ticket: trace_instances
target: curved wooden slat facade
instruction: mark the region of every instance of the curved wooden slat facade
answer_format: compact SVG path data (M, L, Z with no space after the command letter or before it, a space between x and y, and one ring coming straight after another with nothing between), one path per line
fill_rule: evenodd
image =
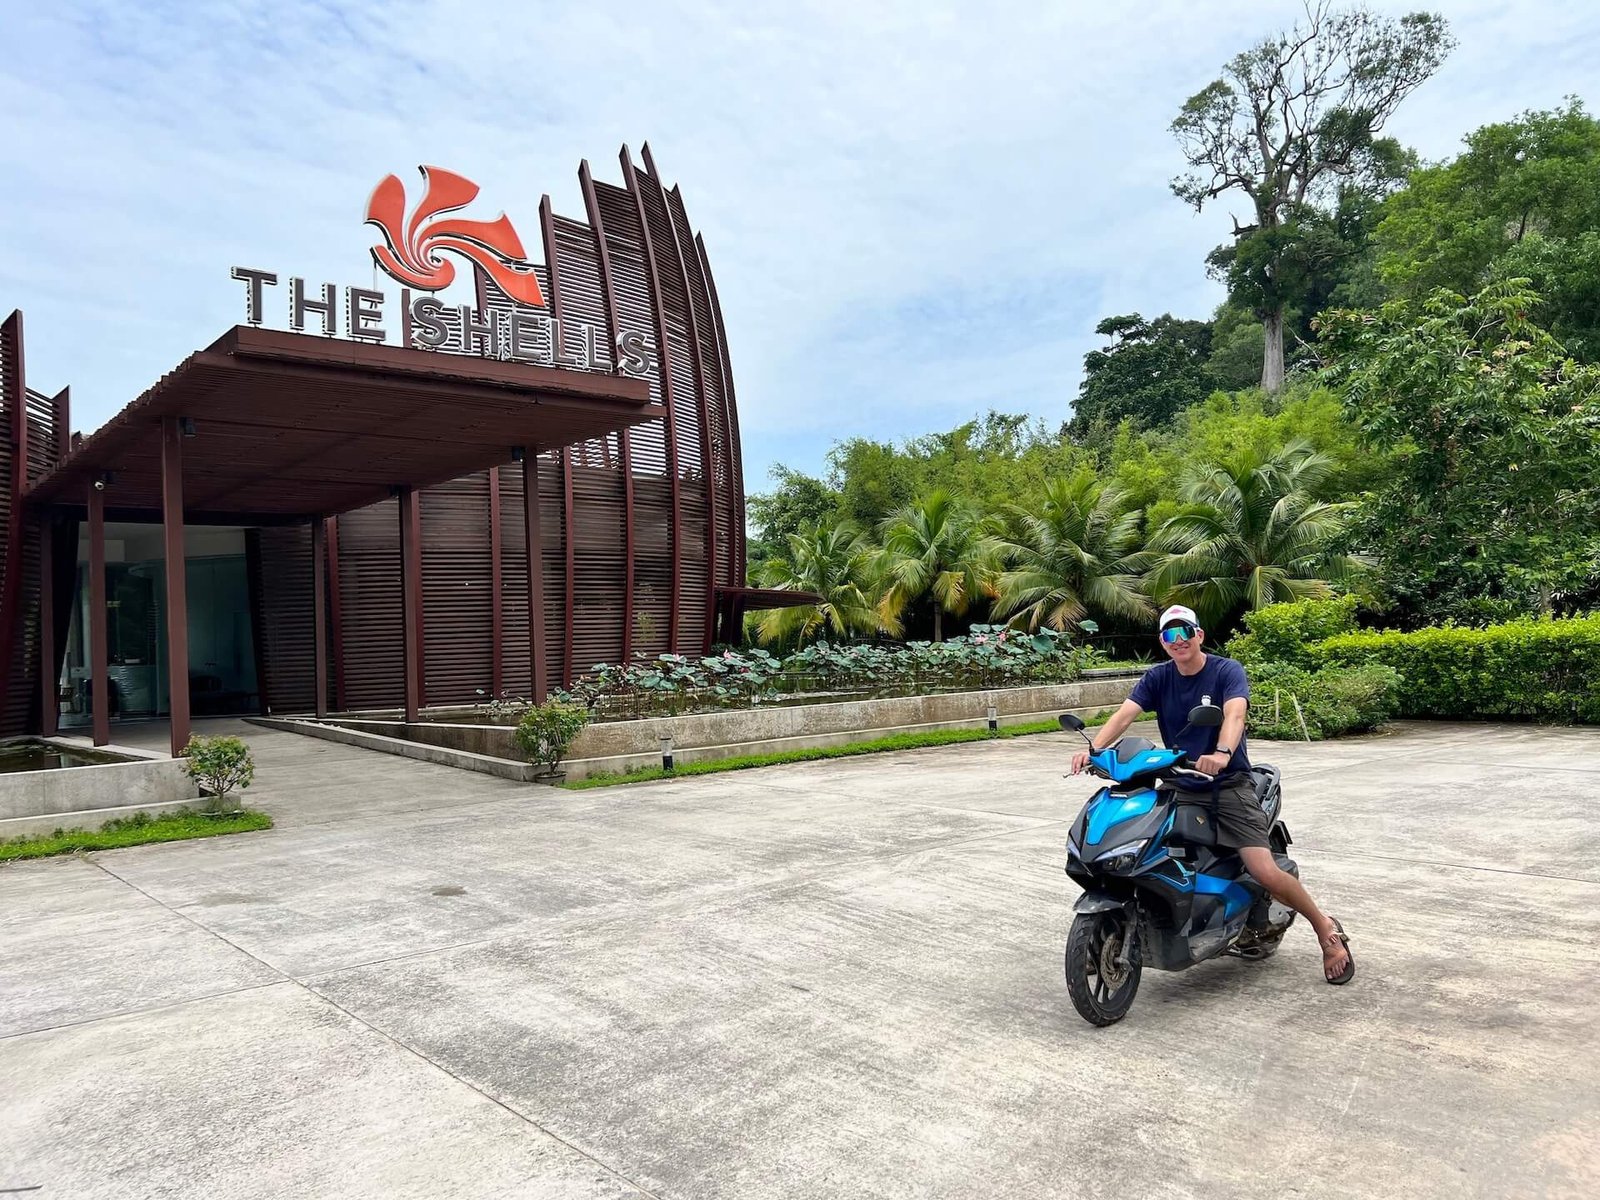
M621 150L622 186L594 179L586 162L578 170L585 211L582 219L554 213L546 196L538 208L546 265L538 274L552 316L575 332L578 322L595 328L600 368L619 374L609 349L624 332L644 334L655 349L649 390L662 415L619 432L531 456L524 467L504 466L419 489L422 642L421 703L434 706L475 702L495 693L533 696L541 679L557 687L601 663L666 652L700 653L710 649L719 621L733 620L730 595L744 583L744 500L729 354L703 243L689 224L679 189L665 186L646 147L641 167ZM318 709L317 680L326 681L321 705L346 711L399 708L406 694L399 500L391 499L326 519L323 538L328 661L316 670L312 519L250 528L246 540L262 709L282 713ZM40 519L23 499L28 485L54 462L67 437L65 394L52 403L28 391L22 379L20 315L0 339L0 404L8 435L0 447L0 596L12 618L0 626L1 736L39 728ZM536 570L530 570L526 479L536 480ZM515 303L486 279L478 279L479 308L508 308ZM544 596L540 612L530 610L535 588Z

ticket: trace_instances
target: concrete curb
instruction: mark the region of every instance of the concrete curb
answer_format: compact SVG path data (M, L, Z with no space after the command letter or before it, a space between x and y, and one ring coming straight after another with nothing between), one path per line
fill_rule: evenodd
M308 719L268 717L248 717L248 722L259 726L292 732L352 746L491 775L517 782L537 783L538 769L527 763L331 725Z
M0 841L21 837L33 837L51 834L57 829L69 830L78 829L96 833L105 822L144 813L154 817L188 808L196 808L203 800L198 799L143 804L28 816L0 820Z
M884 727L766 739L713 746L674 749L675 765L805 749L837 747L899 735L961 730L979 731L985 728L986 719L978 718L891 727ZM567 760L562 765L569 779L578 780L601 774L623 774L628 771L662 765L660 753L644 753ZM1108 706L1095 705L1083 708L1007 715L998 718L997 725L1007 727L1054 720L1065 710L1085 716L1099 712Z

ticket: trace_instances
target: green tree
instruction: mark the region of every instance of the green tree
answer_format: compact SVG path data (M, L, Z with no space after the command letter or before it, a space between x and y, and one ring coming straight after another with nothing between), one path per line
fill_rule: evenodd
M1044 504L1035 512L1014 505L1002 516L990 541L989 553L1004 566L996 581L995 617L1017 617L1030 632L1042 624L1064 631L1089 615L1135 620L1152 614L1151 604L1141 589L1141 576L1149 564L1141 550L1141 514L1118 489L1100 483L1094 471L1086 469L1048 483Z
M1216 311L1213 319L1211 351L1206 366L1219 388L1231 392L1260 386L1264 350L1264 330L1260 320L1246 305L1225 301Z
M1176 319L1168 313L1149 321L1136 313L1106 318L1097 325L1095 333L1111 339L1110 345L1089 352L1084 358L1084 373L1070 426L1071 434L1082 439L1098 428L1104 437L1126 418L1145 428L1160 425L1213 390L1217 384L1205 365L1211 349L1210 322Z
M829 483L840 495L840 513L866 527L872 527L916 498L938 488L949 492L970 507L984 512L1002 504L1042 497L1046 480L1090 462L1091 456L1062 433L1029 416L992 412L947 431L933 433L894 444L857 438L837 443L829 455Z
M1232 629L1243 612L1286 601L1327 596L1330 583L1353 575L1357 564L1338 550L1352 504L1315 499L1333 464L1300 441L1271 454L1252 447L1239 448L1220 461L1198 464L1187 472L1179 493L1185 507L1162 524L1150 546L1165 556L1148 576L1147 589L1163 603L1181 602L1194 608L1207 629L1220 638Z
M1600 357L1600 125L1575 97L1566 106L1546 112L1528 112L1513 121L1484 126L1466 138L1466 151L1451 162L1413 172L1408 187L1385 202L1375 234L1379 275L1398 297L1418 299L1440 286L1465 295L1476 292L1493 278L1529 278L1543 299L1540 322L1573 352L1590 361Z
M864 527L872 527L887 514L909 502L917 493L916 471L910 459L889 443L858 437L836 443L829 453L830 482L840 495L840 513Z
M874 631L879 624L871 586L873 561L876 550L857 526L847 521L825 521L787 536L787 553L762 564L759 576L762 586L807 592L819 598L818 603L768 610L756 622L757 637L764 643L799 644L829 634L839 636Z
M1454 44L1441 17L1417 12L1397 20L1377 17L1365 9L1332 12L1326 0L1318 0L1307 8L1307 24L1265 40L1229 61L1220 77L1188 99L1171 127L1192 170L1171 183L1174 193L1197 209L1231 191L1243 192L1253 207L1254 223L1235 226L1234 243L1223 266L1240 300L1250 303L1264 323L1264 350L1261 387L1275 393L1284 383L1284 311L1305 286L1305 275L1325 252L1328 221L1343 188L1370 186L1390 172L1401 153L1396 143L1376 136L1402 100L1435 71Z
M820 480L777 463L770 469L770 477L776 485L770 492L753 494L747 499L747 522L754 527L755 535L747 545L747 559L752 577L765 560L783 555L789 535L815 525L835 515L841 502L838 493Z
M1578 365L1530 318L1539 300L1522 279L1492 282L1469 300L1442 288L1423 300L1394 300L1376 312L1337 311L1325 316L1324 342L1332 361L1328 373L1370 446L1392 448L1383 479L1362 504L1358 543L1380 561L1380 583L1412 620L1449 615L1486 603L1507 602L1547 612L1594 602L1600 586L1600 367Z
M901 617L909 605L925 596L933 601L933 641L943 641L943 614L963 615L978 598L990 592L993 567L977 521L972 512L944 490L935 490L886 519L879 530L883 548L878 567L884 590L879 605L880 622L887 630L899 631Z

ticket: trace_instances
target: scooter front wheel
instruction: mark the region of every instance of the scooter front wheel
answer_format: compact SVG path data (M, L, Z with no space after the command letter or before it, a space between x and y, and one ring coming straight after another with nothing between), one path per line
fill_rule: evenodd
M1073 923L1066 945L1065 972L1069 995L1078 1014L1095 1026L1106 1026L1121 1020L1130 1009L1139 987L1142 965L1139 947L1136 940L1125 966L1122 962L1124 941L1129 932L1127 916L1121 911L1078 914Z

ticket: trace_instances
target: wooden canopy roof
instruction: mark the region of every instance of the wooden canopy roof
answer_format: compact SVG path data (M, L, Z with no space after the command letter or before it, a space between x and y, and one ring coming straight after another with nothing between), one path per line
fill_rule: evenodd
M226 520L242 524L333 515L383 500L398 486L425 487L512 460L516 446L531 454L589 440L663 415L662 405L650 403L647 380L349 341L239 326L187 359L73 450L29 490L28 500L42 504L81 505L95 480L111 473L103 497L110 513L159 512L161 507L161 419L189 418L195 433L183 442L183 492L186 521Z

